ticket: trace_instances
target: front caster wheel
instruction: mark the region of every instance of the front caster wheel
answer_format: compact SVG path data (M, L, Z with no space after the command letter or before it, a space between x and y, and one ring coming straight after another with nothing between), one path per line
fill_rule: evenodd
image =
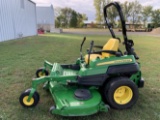
M36 76L37 78L47 76L49 75L49 73L46 69L42 68L38 69L36 72Z
M39 101L39 94L36 92L35 92L30 100L31 101L27 101L30 93L30 90L28 90L24 92L20 95L19 101L20 103L23 107L31 108L29 107L33 107L37 105Z

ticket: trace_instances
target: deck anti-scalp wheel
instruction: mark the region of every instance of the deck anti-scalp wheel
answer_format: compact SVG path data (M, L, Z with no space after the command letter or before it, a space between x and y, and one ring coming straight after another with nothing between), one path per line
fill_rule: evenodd
M129 80L129 78L125 77L121 77L117 78L112 78L109 83L105 86L104 94L103 98L104 96L105 101L107 101L107 102L112 108L119 109L126 109L132 107L136 102L138 98L138 89L136 85L133 81Z
M30 89L28 89L20 95L19 101L22 106L26 107L30 108L28 107L33 107L37 105L39 101L39 94L36 92L34 93L30 101L28 101L28 98L30 93Z
M36 76L37 78L47 76L49 75L49 73L46 69L42 68L38 69L36 72Z

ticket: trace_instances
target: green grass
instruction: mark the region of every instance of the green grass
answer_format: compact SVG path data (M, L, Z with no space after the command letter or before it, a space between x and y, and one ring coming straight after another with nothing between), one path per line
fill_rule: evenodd
M79 48L83 35L53 34L47 34L49 35L31 37L15 40L0 43L0 120L18 120L52 120L71 119L55 115L50 115L49 109L53 104L52 100L51 95L42 89L42 85L39 86L37 91L40 93L40 101L38 105L34 108L28 109L23 108L19 103L19 97L22 91L30 87L32 78L35 77L35 72L39 67L43 66L43 62L45 59L51 62L68 63L73 63L79 56ZM145 79L145 87L139 90L139 98L137 102L133 108L125 110L115 110L111 109L108 113L98 113L94 115L85 117L71 117L73 119L80 120L91 120L89 119L102 120L106 119L109 120L160 120L160 51L160 38L156 37L140 36L132 36L128 37L135 40L135 48L140 58L142 72ZM109 36L88 35L83 49L84 54L89 46L91 40L94 40L96 45L102 45L108 40Z

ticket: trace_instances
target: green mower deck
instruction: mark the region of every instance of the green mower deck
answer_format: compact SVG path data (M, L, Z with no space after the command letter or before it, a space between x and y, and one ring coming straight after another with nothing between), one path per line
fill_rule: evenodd
M55 82L50 82L49 88L52 96L54 100L54 102L56 106L51 107L50 113L51 112L52 114L56 114L64 116L83 116L90 115L96 113L100 111L104 111L107 112L108 110L108 106L105 105L102 101L101 96L97 90L93 89L89 89L91 95L90 98L89 98L85 100L75 96L75 92L78 90L82 91L81 92L85 92L80 90L82 89L78 89L77 87L69 87L62 85L60 85ZM84 88L83 90L85 90Z

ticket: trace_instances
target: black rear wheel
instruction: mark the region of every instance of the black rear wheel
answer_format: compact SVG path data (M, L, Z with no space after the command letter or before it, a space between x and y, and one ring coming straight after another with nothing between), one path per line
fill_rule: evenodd
M119 77L117 78L112 78L109 83L106 84L104 88L103 95L104 100L113 108L118 109L126 109L131 107L135 104L138 99L138 89L135 83L128 78L126 77Z

